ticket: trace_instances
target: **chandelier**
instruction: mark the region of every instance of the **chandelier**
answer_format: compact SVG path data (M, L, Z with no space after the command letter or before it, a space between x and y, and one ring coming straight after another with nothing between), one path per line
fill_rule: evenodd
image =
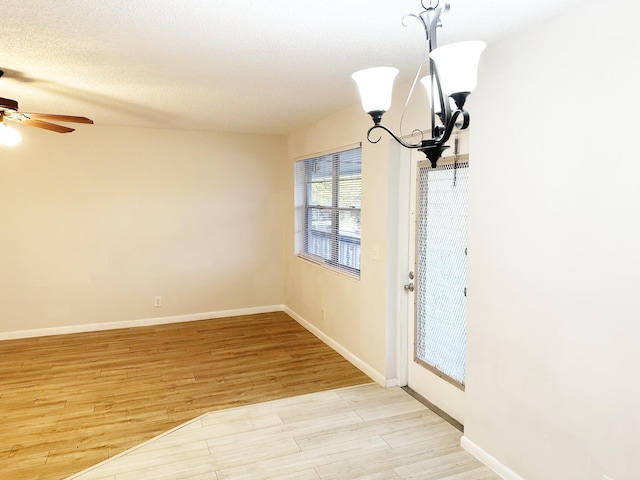
M449 4L440 4L439 0L428 6L421 0L424 10L419 14L411 14L404 16L418 19L424 27L427 41L430 75L419 80L427 90L431 113L431 138L425 138L425 132L421 132L423 138L417 143L407 142L381 123L383 114L390 108L394 81L399 71L392 67L378 67L361 70L351 75L358 87L363 108L372 118L374 125L367 131L367 140L372 143L380 142L380 138L372 139L371 134L374 130L381 129L385 131L404 147L423 152L435 169L438 160L448 147L446 144L454 129L466 129L470 122L469 114L464 108L466 98L476 87L479 58L486 46L485 42L475 41L465 41L437 47L437 29L442 26L440 16L450 11Z

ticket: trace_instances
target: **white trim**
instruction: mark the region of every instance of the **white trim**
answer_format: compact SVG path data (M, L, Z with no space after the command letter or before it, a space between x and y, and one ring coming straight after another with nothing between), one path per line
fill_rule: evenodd
M400 378L389 378L391 379L386 379L385 384L384 383L385 388L400 387L404 386L407 384L402 384L399 379Z
M397 145L400 168L398 175L397 232L397 254L396 261L399 268L400 278L395 286L396 302L396 322L397 334L396 351L397 373L399 386L407 386L409 378L409 362L408 329L413 327L413 308L413 295L398 287L409 281L408 273L415 270L411 263L409 243L413 241L410 237L411 208L411 194L410 190L413 164L411 152Z
M304 261L309 262L313 264L329 271L348 278L357 282L361 281L360 280L360 271L356 274L351 272L351 271L348 267L340 266L333 265L328 262L322 257L311 254L307 252L302 251L296 253L296 257Z
M288 307L284 305L284 312L286 313L321 340L341 355L348 361L367 375L381 386L386 387L387 383L386 377L368 364L330 337Z
M465 436L462 436L460 442L461 447L463 448L472 455L502 478L506 480L525 480L496 459Z
M0 332L0 341L6 340L46 336L76 333L80 333L137 327L158 325L196 321L203 320L276 312L285 310L284 305L274 305L270 306L254 307L249 308L229 310L173 316L162 317L112 322L78 325L8 332Z
M327 150L307 155L300 156L295 158L294 161L301 161L332 154L363 147L362 146L362 142L359 142L351 144L337 147Z

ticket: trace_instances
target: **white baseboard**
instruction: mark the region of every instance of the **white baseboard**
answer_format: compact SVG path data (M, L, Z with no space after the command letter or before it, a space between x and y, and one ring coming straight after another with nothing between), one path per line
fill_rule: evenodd
M382 374L330 337L288 307L284 305L284 312L286 313L321 340L336 351L351 363L371 378L377 383L383 387L387 387L387 380L383 374Z
M525 480L496 459L465 436L462 436L459 444L468 452L505 480Z
M385 384L385 388L389 388L403 386L407 384L401 385L400 380L397 378L393 378L389 379L386 379Z
M5 340L67 334L99 331L128 328L187 322L212 319L233 317L247 315L284 311L284 305L273 305L258 307L182 315L122 321L47 328L9 332L0 332L0 341Z

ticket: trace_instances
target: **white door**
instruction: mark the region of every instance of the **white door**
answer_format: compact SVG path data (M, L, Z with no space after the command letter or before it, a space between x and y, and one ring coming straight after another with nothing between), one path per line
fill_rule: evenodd
M407 377L409 387L459 422L464 424L464 381L466 333L466 230L468 163L460 159L456 162L440 160L438 168L432 169L417 151L412 157L412 165L409 263L410 277L406 279L409 297L407 343L408 362Z

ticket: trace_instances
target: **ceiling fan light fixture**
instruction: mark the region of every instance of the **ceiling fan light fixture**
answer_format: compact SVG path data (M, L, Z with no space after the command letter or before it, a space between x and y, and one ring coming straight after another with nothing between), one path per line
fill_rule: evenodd
M22 136L12 127L2 122L0 125L0 145L13 146L21 142Z
M18 102L15 100L0 97L0 145L4 145L11 146L19 143L22 139L21 135L11 127L4 122L9 121L25 125L60 133L67 133L72 132L76 129L51 122L64 122L90 124L94 123L92 120L86 117L67 115L40 113L26 113L19 111ZM0 78L5 73L0 69Z

